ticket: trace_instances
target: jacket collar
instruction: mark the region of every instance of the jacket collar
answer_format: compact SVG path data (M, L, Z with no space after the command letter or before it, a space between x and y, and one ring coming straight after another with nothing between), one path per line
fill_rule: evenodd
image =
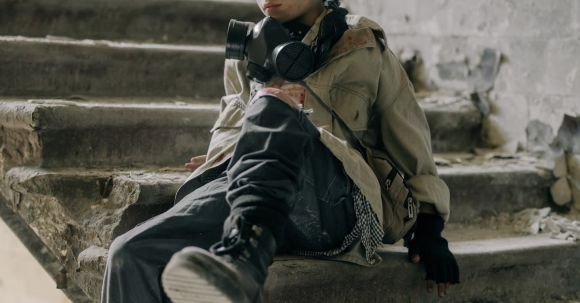
M324 10L317 18L315 22L311 27L302 40L303 43L307 45L311 45L316 38L318 34L320 27L321 22L324 17L330 12L328 9L324 8Z

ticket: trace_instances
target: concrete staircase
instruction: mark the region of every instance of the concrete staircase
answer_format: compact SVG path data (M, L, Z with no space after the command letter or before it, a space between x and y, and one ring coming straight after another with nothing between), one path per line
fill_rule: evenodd
M253 1L218 1L152 0L140 1L0 0L0 140L2 144L0 214L73 302L97 302L107 249L114 238L141 222L168 209L172 205L174 193L187 176L181 165L192 156L205 153L211 128L218 114L218 101L223 92L223 44L228 19L257 20L262 17ZM445 232L462 270L462 284L453 287L447 302L561 302L580 293L580 247L572 242L551 239L546 235L530 236L513 233L508 227L493 223L496 216L531 207L550 206L549 187L553 181L551 172L538 167L533 159L522 157L514 159L483 159L471 153L480 144L482 115L467 98L433 95L420 99L429 121L440 173L452 190L452 218ZM437 299L425 293L421 268L405 261L405 249L399 245L384 247L382 264L374 268L362 268L354 265L292 257L279 257L272 267L266 293L267 302L429 302Z

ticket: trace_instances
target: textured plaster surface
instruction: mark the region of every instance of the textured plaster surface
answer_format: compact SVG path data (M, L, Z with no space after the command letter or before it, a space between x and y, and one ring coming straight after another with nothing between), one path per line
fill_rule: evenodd
M520 1L506 0L478 0L474 1L448 0L423 1L413 0L402 2L393 0L381 1L350 0L347 5L353 13L363 14L378 21L386 30L391 47L399 53L403 50L414 50L421 54L430 78L439 89L458 90L469 88L468 83L457 76L461 70L474 65L483 49L490 48L499 50L502 55L501 65L493 88L491 101L495 109L484 126L487 142L490 146L499 147L506 151L514 152L527 146L525 128L531 120L538 120L557 129L564 114L580 115L580 40L580 10L578 1L570 0L551 2L539 0ZM455 80L437 78L437 65L454 66Z

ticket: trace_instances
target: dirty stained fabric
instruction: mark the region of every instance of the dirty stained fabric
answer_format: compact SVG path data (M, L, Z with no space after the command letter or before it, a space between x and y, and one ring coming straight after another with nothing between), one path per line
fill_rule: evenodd
M397 58L380 37L385 37L384 32L378 24L362 16L347 15L349 28L333 48L327 61L304 81L316 95L336 112L364 143L366 147L386 152L396 166L407 177L407 184L416 200L432 204L446 222L450 218L450 196L448 187L438 175L433 158L429 128L425 115L415 99L413 87ZM246 78L247 61L225 60L224 80L226 95L222 98L220 114L211 131L212 137L208 151L208 161L191 174L190 180L208 169L229 159L234 151L243 121L246 105L260 85ZM304 108L311 110L310 119L318 129L321 141L343 165L346 172L370 203L373 212L383 225L381 194L379 182L365 160L347 139L346 132L316 100L310 92L305 93ZM362 246L354 244L347 253L336 258L368 266ZM301 42L311 44L317 35L321 19L327 12L320 15Z

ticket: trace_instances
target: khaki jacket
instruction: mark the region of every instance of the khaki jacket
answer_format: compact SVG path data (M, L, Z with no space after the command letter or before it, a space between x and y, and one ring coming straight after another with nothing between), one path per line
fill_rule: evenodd
M328 60L316 71L305 79L305 84L339 115L364 143L368 147L386 152L399 170L406 176L408 185L416 200L432 204L445 221L449 220L450 208L448 187L438 176L432 153L429 127L424 113L416 101L413 88L396 56L386 47L386 42L377 37L375 33L385 34L379 25L365 17L350 15L346 17L349 28L334 46ZM191 174L190 179L199 175L209 168L221 164L232 156L242 124L247 102L260 85L248 80L245 76L247 61L229 60L225 61L224 80L226 94L221 100L220 114L211 131L212 135L207 155L207 162ZM373 209L382 223L382 207L379 181L361 155L346 138L345 132L328 111L320 105L307 90L303 108L312 109L310 119L318 128L321 134L321 140L342 163L346 172L371 203ZM367 265L360 244L336 259ZM303 39L304 43L311 44L317 35L320 22L326 12L320 16Z

